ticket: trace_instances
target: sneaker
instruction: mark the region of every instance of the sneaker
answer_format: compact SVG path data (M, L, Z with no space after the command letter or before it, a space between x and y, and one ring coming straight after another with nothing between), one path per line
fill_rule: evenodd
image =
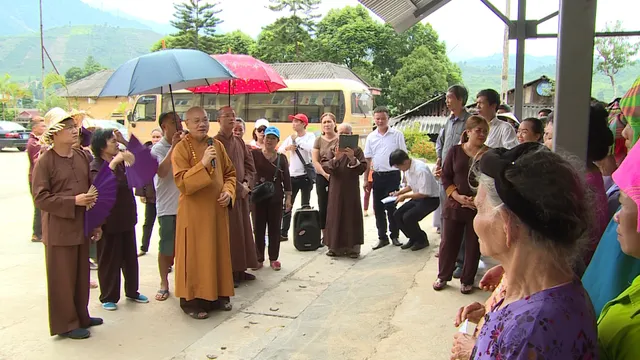
M90 258L89 260L90 264L90 270L98 270L98 265L94 260Z
M146 255L147 251L140 250L137 255L139 257Z
M139 294L137 298L133 298L127 297L128 300L134 301L138 303L149 303L149 299L145 296L141 294Z
M270 265L272 269L276 271L280 271L281 269L281 263L278 261L271 261Z
M106 302L102 304L103 309L109 311L113 311L117 310L117 304L112 302Z

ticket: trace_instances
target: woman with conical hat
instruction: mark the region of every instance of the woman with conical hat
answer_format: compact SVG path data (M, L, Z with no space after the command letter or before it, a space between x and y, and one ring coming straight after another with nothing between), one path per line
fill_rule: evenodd
M84 223L86 208L94 204L97 197L89 192L90 185L89 158L82 150L73 147L78 137L78 130L69 113L59 108L53 108L44 116L47 129L41 140L51 148L40 156L33 171L32 188L35 204L41 211L47 275L50 334L75 339L83 339L90 336L89 327L102 324L102 319L90 317L87 309L89 298L89 249L90 241L98 241L102 235L100 229L94 229L89 237L85 236Z

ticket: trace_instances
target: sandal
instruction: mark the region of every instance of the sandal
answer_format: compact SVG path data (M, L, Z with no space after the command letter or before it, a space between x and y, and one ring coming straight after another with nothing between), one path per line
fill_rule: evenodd
M220 302L221 308L224 311L231 311L232 309L233 308L229 297L220 297L218 301Z
M433 288L435 291L439 291L444 289L447 285L447 281L442 280L438 278L433 284Z
M338 255L332 250L328 250L330 251L327 251L326 255L330 257L335 257Z
M156 301L164 301L168 299L169 295L169 290L167 290L161 289L157 291L155 298Z
M461 284L460 288L460 292L463 294L469 294L473 292L473 285L469 285Z
M194 319L199 320L207 319L209 316L210 315L206 312L203 311L199 312L192 312L188 313L189 316Z

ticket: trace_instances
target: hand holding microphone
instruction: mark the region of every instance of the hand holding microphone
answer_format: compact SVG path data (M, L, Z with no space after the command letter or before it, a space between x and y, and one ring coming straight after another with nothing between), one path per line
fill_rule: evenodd
M202 164L206 167L210 164L212 168L214 168L215 170L216 164L216 151L214 146L213 145L213 139L209 138L207 142L209 146L207 148L204 153L202 160Z

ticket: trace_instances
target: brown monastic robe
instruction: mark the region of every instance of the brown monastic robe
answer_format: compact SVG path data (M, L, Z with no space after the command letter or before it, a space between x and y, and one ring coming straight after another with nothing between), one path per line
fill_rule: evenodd
M361 203L359 178L366 169L366 161L362 150L358 147L354 152L355 158L361 163L353 168L348 167L349 159L345 154L341 159L332 158L322 164L325 171L331 175L329 185L327 215L324 243L333 251L337 253L352 252L359 253L359 245L364 244L363 216Z
M234 296L234 291L229 238L229 210L220 206L217 201L223 190L231 194L233 204L235 199L236 183L235 169L222 144L218 141L214 141L217 155L215 169L211 175L202 164L201 160L207 145L206 141L197 142L189 135L175 146L172 156L172 167L175 181L180 193L177 216L175 254L175 293L177 297L190 301L196 299L201 299L200 303L217 301L219 297Z
M90 158L81 149L73 149L71 158L62 157L53 150L49 150L41 155L34 168L32 181L33 195L35 204L41 211L47 274L50 335L62 334L80 328L85 328L89 326L90 319L88 311L90 271L89 266L89 250L90 240L84 235L84 219L86 208L75 205L75 196L87 192L90 186L89 165Z
M255 243L251 223L248 193L243 188L242 183L246 181L250 185L255 177L255 168L252 156L247 149L243 140L233 135L227 136L220 132L214 138L222 143L236 170L236 200L233 207L230 211L230 226L233 230L230 237L232 266L234 272L242 272L248 269L257 267L257 256Z

